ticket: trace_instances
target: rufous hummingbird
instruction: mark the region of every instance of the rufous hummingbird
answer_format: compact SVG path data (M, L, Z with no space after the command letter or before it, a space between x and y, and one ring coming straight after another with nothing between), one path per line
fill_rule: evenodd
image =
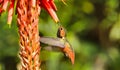
M70 58L70 59L73 65L74 63L75 55L73 50L70 44L66 39L66 31L65 30L61 25L58 29L57 34L57 38L45 37L40 37L40 42L42 42L42 43L50 45L52 47L46 47L47 50L51 50L52 48L52 50L57 47L58 48L69 58Z
M57 34L57 36L59 39L60 37L63 42L64 40L64 44L65 48L64 46L63 51L66 55L67 56L69 57L73 65L74 63L75 55L73 49L70 44L66 38L66 31L63 26L60 26L58 29Z

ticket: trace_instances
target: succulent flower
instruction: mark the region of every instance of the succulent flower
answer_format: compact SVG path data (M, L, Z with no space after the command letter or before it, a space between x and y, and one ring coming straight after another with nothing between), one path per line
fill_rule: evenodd
M14 8L16 8L17 17L18 32L19 32L20 39L19 43L20 41L20 53L19 53L21 60L21 69L24 70L39 70L40 68L40 62L39 58L40 54L40 47L41 49L39 39L40 39L39 36L38 25L39 17L41 9L42 8L44 8L46 10L56 23L60 22L59 21L59 20L56 14L57 8L54 2L54 0L0 0L0 14L5 11L7 10L8 12L8 18L7 22L11 27L12 17L14 12ZM70 52L66 52L66 49L63 50L67 53L68 53ZM71 57L70 55L67 56ZM73 64L73 59L72 61ZM16 7L15 6L16 3ZM70 58L72 59L74 58Z

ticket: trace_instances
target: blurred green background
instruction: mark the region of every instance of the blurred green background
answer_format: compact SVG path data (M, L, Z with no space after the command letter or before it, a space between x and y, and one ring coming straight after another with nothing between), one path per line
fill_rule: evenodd
M55 2L58 8L57 14L60 20L62 25L66 28L67 32L67 38L70 43L72 46L75 52L75 63L73 66L70 61L70 60L63 55L63 53L59 52L53 52L42 50L41 49L41 54L40 59L42 60L41 69L44 70L120 70L120 4L119 0L65 0L66 4L68 5L64 5L61 1L62 0L55 0ZM11 28L6 24L7 18L7 12L4 12L0 17L0 66L0 70L17 70L18 67L19 69L20 62L19 55L18 57L19 47L19 37L18 32L16 19L16 15L14 13L14 15ZM43 36L56 37L56 33L58 28L58 26L51 18L46 11L42 9L40 16L39 25L40 34Z

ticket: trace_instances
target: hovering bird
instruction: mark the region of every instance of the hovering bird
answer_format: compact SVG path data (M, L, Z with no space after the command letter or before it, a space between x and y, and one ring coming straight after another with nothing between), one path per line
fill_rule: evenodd
M70 44L66 39L65 37L66 35L65 30L61 25L58 29L57 34L57 38L45 37L40 37L40 42L48 45L52 47L47 47L44 49L49 50L53 50L57 48L59 48L71 61L73 65L74 63L75 55L73 50Z
M64 46L65 46L63 50L65 52L66 56L68 56L71 60L72 64L74 64L75 55L73 49L70 44L66 38L66 31L63 26L60 26L58 29L57 33L57 37L61 39L63 42L64 40Z

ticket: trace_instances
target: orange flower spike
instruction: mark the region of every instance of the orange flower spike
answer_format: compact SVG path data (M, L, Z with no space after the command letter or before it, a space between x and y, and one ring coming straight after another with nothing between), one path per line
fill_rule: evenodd
M11 25L12 19L14 8L14 1L16 0L11 0L10 2L10 6L8 10L8 16L7 25L8 23L10 27Z
M59 22L59 20L55 12L50 3L46 0L41 0L41 1L40 5L46 10L47 10L50 15L57 24Z
M49 0L49 2L51 6L54 10L55 11L57 11L57 8L54 2L54 0Z

